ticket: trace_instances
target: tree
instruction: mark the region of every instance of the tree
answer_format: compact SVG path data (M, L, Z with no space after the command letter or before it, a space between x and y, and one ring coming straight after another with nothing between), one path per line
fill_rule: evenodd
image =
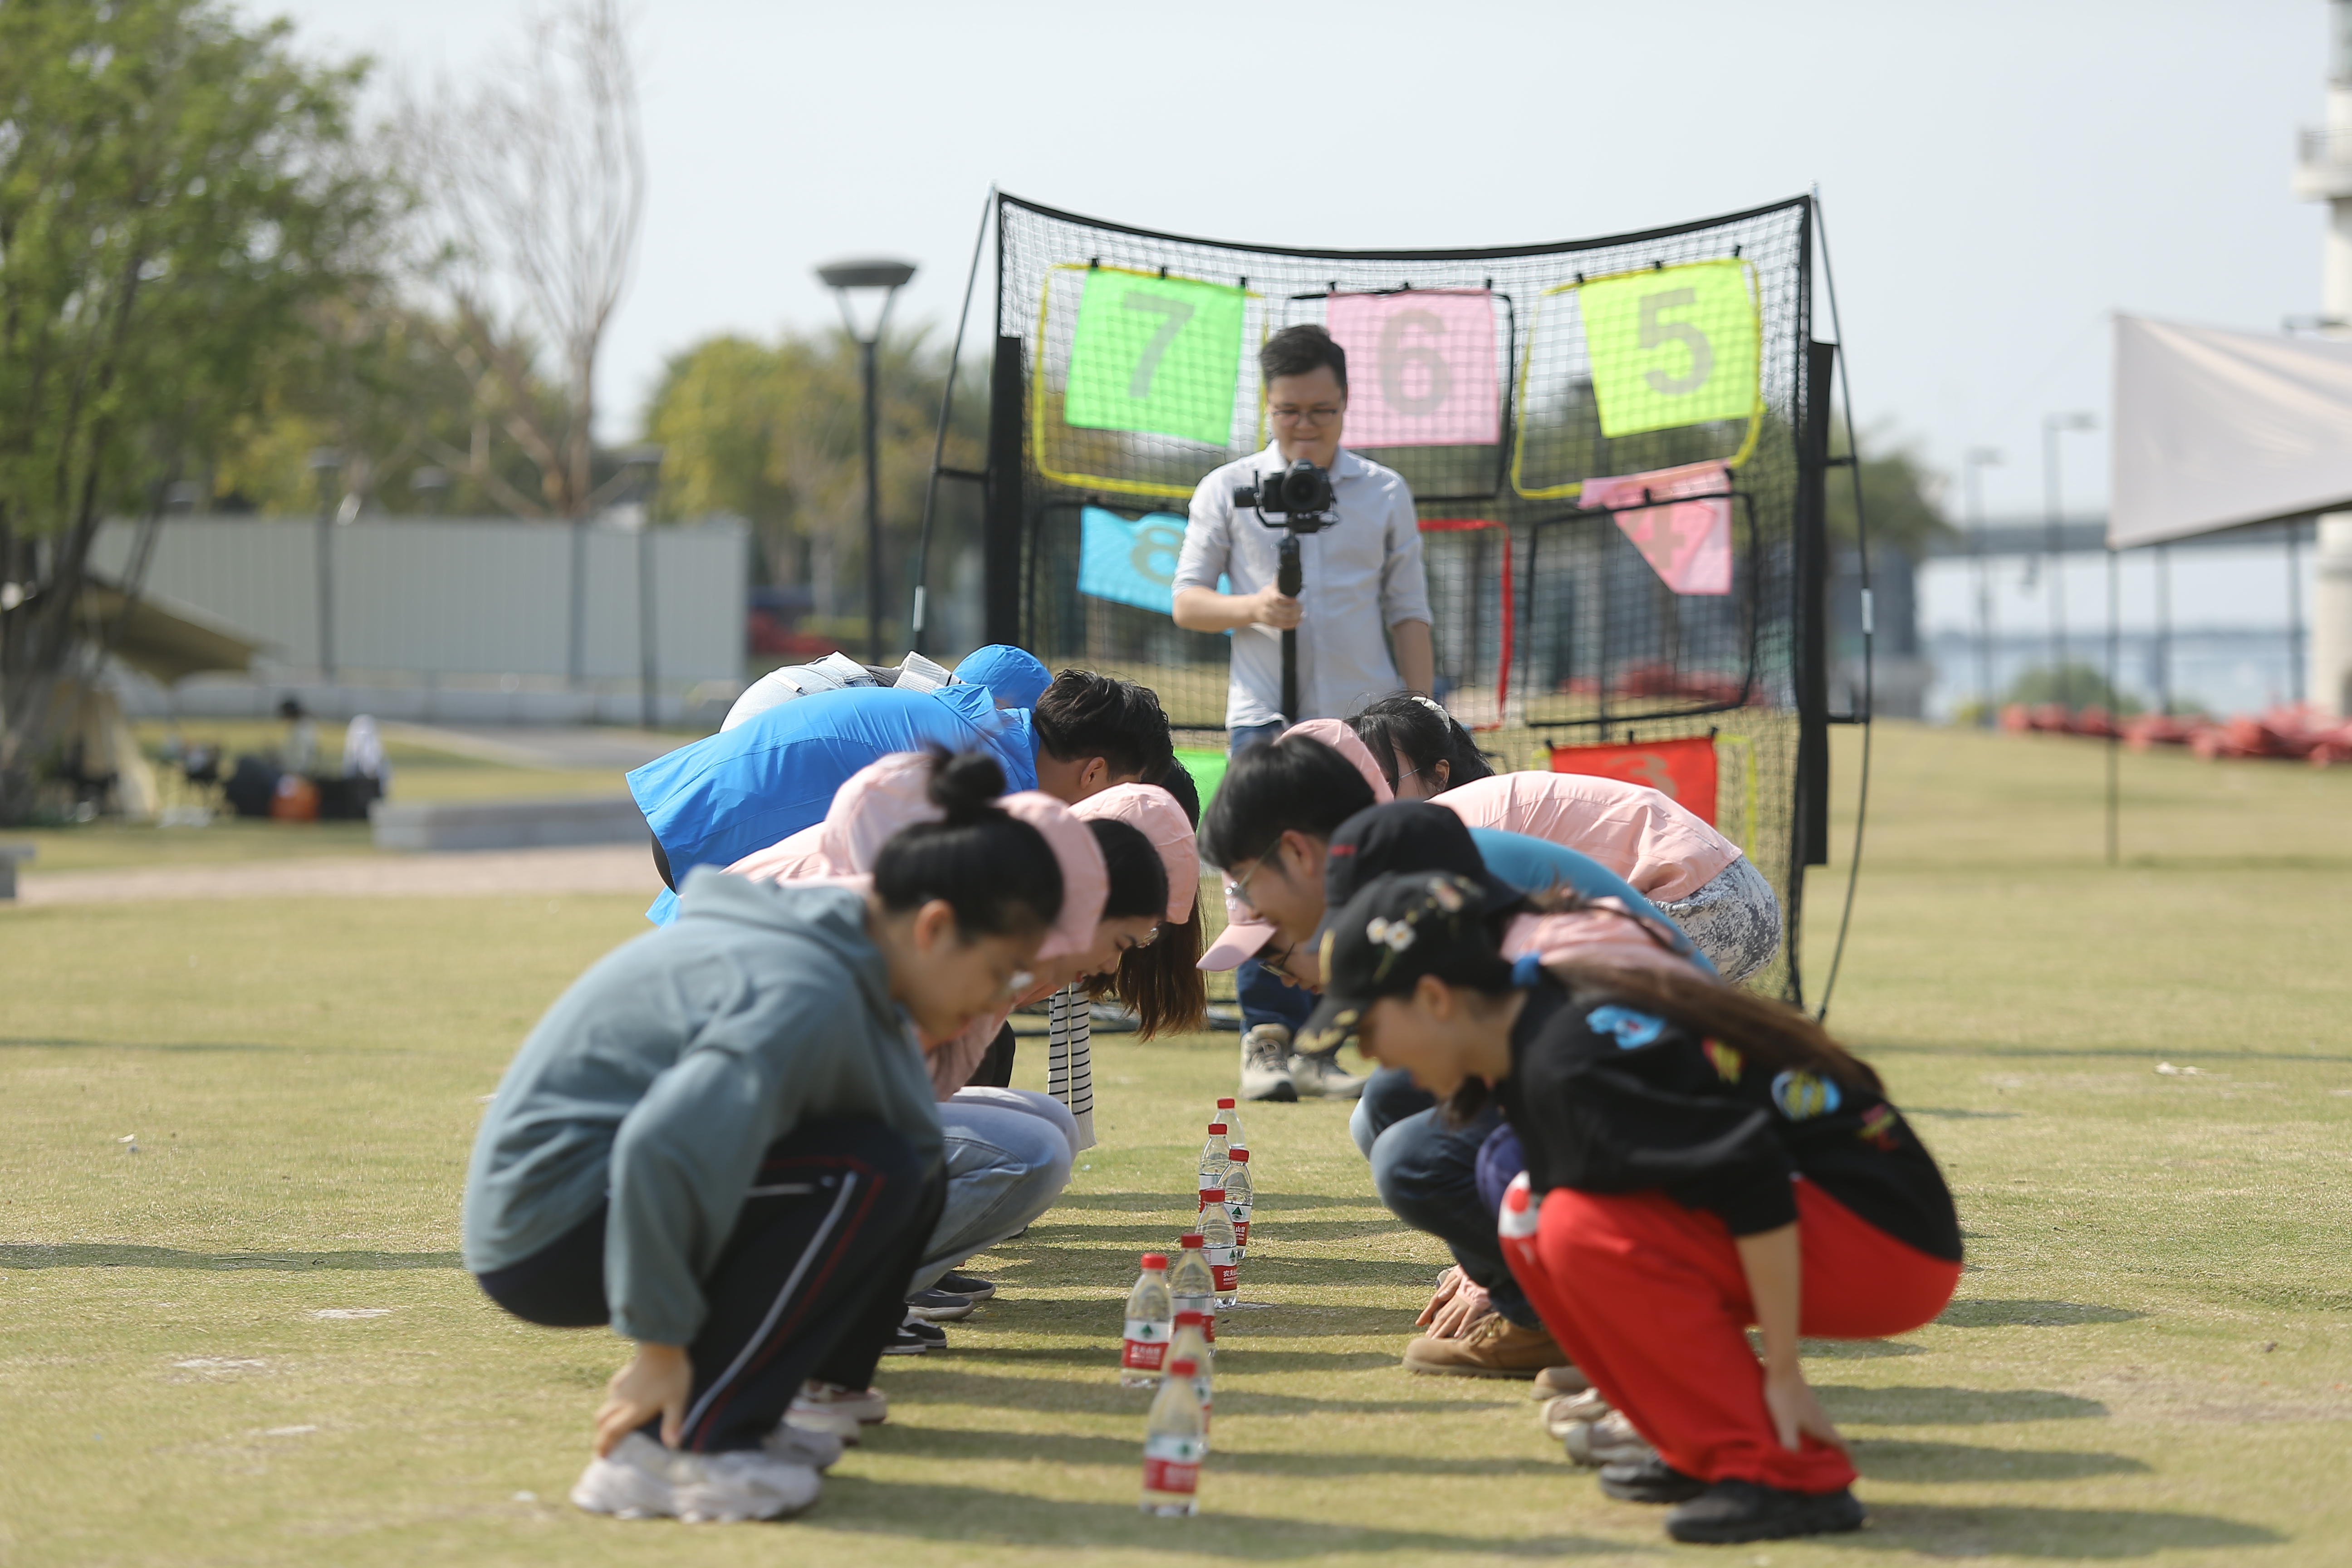
M1943 477L1933 472L1911 445L1895 444L1879 431L1863 432L1858 470L1870 544L1897 547L1916 562L1921 558L1929 541L1953 532L1940 510ZM1857 540L1853 475L1842 468L1830 472L1825 490L1826 521L1830 537L1836 543L1851 546ZM1846 455L1841 430L1832 450L1839 458Z
M31 806L34 761L46 750L57 683L96 664L78 617L89 552L102 517L117 508L157 516L164 491L252 405L258 365L301 330L304 308L345 292L376 250L389 206L383 184L351 155L350 109L362 68L301 63L288 51L284 23L247 28L228 9L199 0L115 0L107 5L16 0L0 5L0 817L19 817Z
M465 448L437 437L426 443L442 462L467 474L517 516L585 519L601 500L594 472L595 371L604 336L632 274L646 184L634 71L625 31L614 0L580 0L569 9L536 22L526 48L509 68L465 91L444 88L433 100L409 104L394 128L402 163L422 182L416 264L436 299L445 350L470 384L479 437ZM484 437L493 426L516 444L538 473L537 496L502 478Z
M707 339L670 359L645 415L645 437L665 448L658 515L672 519L729 511L749 520L770 582L805 582L815 591L819 616L844 613L833 587L859 580L865 548L861 384L858 349L845 332L785 336L771 347L736 335ZM948 355L919 328L887 337L878 350L879 457L887 551L900 563L909 563L928 480ZM969 368L962 374L945 461L950 468L977 468L985 442L984 372Z

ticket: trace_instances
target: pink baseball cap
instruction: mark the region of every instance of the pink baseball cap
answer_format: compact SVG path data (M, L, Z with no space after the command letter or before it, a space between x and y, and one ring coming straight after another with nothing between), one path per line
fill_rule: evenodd
M1159 786L1138 783L1114 785L1076 803L1071 809L1079 818L1121 820L1139 830L1151 844L1164 866L1169 886L1165 921L1179 925L1187 919L1198 896L1200 877L1199 851L1192 826L1172 794Z

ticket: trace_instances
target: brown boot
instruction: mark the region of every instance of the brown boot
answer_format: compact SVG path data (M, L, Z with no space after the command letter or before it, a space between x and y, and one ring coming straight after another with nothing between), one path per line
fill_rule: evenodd
M1479 1320L1458 1338L1443 1340L1422 1336L1410 1342L1403 1354L1403 1365L1414 1373L1444 1375L1526 1379L1568 1360L1549 1332L1541 1327L1521 1328L1496 1313Z

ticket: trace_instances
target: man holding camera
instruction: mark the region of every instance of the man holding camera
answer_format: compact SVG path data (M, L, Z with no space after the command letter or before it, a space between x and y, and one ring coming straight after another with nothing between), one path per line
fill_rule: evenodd
M1173 619L1188 630L1233 633L1226 726L1233 752L1271 742L1289 724L1314 718L1346 719L1372 700L1402 689L1429 693L1433 677L1432 620L1414 503L1402 477L1341 447L1348 397L1346 355L1322 326L1300 324L1274 333L1259 353L1275 438L1269 448L1212 471L1195 489L1173 585ZM1242 1093L1247 1099L1289 1100L1303 1093L1351 1098L1362 1085L1328 1057L1293 1057L1288 1050L1292 1034L1313 1005L1310 994L1289 988L1251 958L1235 973L1244 1016ZM1277 575L1285 532L1297 534L1302 586L1296 595L1283 593ZM1284 710L1284 632L1295 632L1296 711ZM1235 490L1255 490L1258 504L1237 503ZM1219 576L1228 577L1233 593L1218 592Z

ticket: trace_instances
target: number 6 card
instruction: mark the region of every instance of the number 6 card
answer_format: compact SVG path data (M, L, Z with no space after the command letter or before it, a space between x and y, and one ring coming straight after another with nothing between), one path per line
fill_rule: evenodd
M1393 293L1333 295L1327 305L1327 328L1348 356L1349 370L1348 444L1367 447L1495 443L1499 437L1499 392L1492 295L1485 290L1412 290Z
M1727 258L1626 273L1584 284L1577 290L1601 431L1607 438L1718 420L1749 420L1759 395L1759 317L1746 262Z

